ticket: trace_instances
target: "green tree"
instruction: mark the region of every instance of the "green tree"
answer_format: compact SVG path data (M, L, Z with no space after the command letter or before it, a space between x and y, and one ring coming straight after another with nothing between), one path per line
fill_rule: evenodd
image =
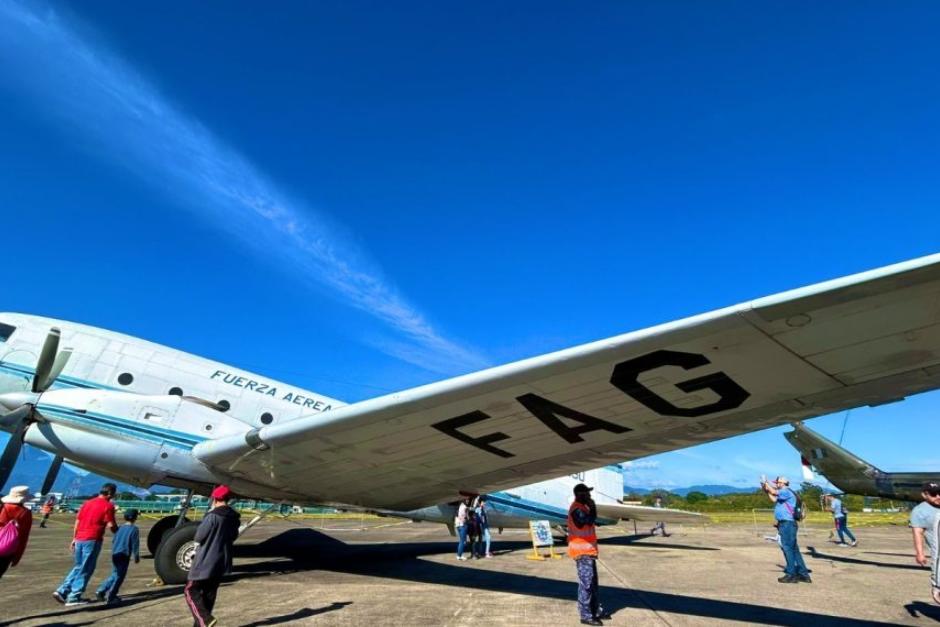
M803 502L803 506L806 511L822 511L822 500L823 488L812 483L803 481L799 491Z
M698 504L708 500L708 495L702 492L698 491L690 491L686 496L686 501L691 505Z

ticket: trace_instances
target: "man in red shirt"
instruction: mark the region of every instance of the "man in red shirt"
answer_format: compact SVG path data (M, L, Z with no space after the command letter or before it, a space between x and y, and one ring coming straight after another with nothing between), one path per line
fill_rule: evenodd
M74 555L74 566L60 586L53 594L54 599L68 606L77 606L89 603L82 595L95 569L98 555L100 551L106 527L110 527L113 534L118 529L115 519L115 508L111 501L118 489L114 483L105 483L100 490L99 496L84 502L77 515L70 550Z

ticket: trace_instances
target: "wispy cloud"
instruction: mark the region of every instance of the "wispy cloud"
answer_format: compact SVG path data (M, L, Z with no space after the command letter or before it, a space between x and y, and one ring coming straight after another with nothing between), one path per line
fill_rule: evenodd
M645 470L654 470L660 468L660 461L644 459L642 460L628 461L623 463L622 466L625 472L635 472Z
M80 26L49 7L0 0L0 76L17 94L30 98L35 107L61 122L116 161L174 197L182 205L192 209L215 228L239 239L243 244L291 269L292 274L320 287L345 304L374 316L392 333L383 339L362 338L386 353L442 374L483 367L487 361L477 352L443 336L382 274L376 265L327 218L287 192L191 116L184 113L138 72L94 37L84 34Z

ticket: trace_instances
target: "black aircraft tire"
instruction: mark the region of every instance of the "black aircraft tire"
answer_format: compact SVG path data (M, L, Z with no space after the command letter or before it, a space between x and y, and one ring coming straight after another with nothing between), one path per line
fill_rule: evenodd
M174 528L178 519L178 515L170 515L162 518L153 525L148 533L146 542L148 550L152 556L155 556L160 543L165 534ZM184 521L189 523L189 518L185 518Z
M164 535L163 539L154 557L154 567L157 575L166 585L178 585L186 582L197 544L193 541L199 523L193 522L187 522L177 528Z

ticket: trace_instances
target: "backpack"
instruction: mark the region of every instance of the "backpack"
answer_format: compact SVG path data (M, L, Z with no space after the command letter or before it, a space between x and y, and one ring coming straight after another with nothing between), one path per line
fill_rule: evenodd
M0 530L0 558L12 557L17 551L19 547L19 526L15 520L9 520Z
M798 493L794 492L794 494L796 501L796 506L793 512L794 521L799 522L805 519L805 513L803 501Z
M783 503L792 516L795 522L799 522L805 519L805 515L804 504L799 494L795 491L791 490L791 491L795 498L796 506L792 508L785 500Z

